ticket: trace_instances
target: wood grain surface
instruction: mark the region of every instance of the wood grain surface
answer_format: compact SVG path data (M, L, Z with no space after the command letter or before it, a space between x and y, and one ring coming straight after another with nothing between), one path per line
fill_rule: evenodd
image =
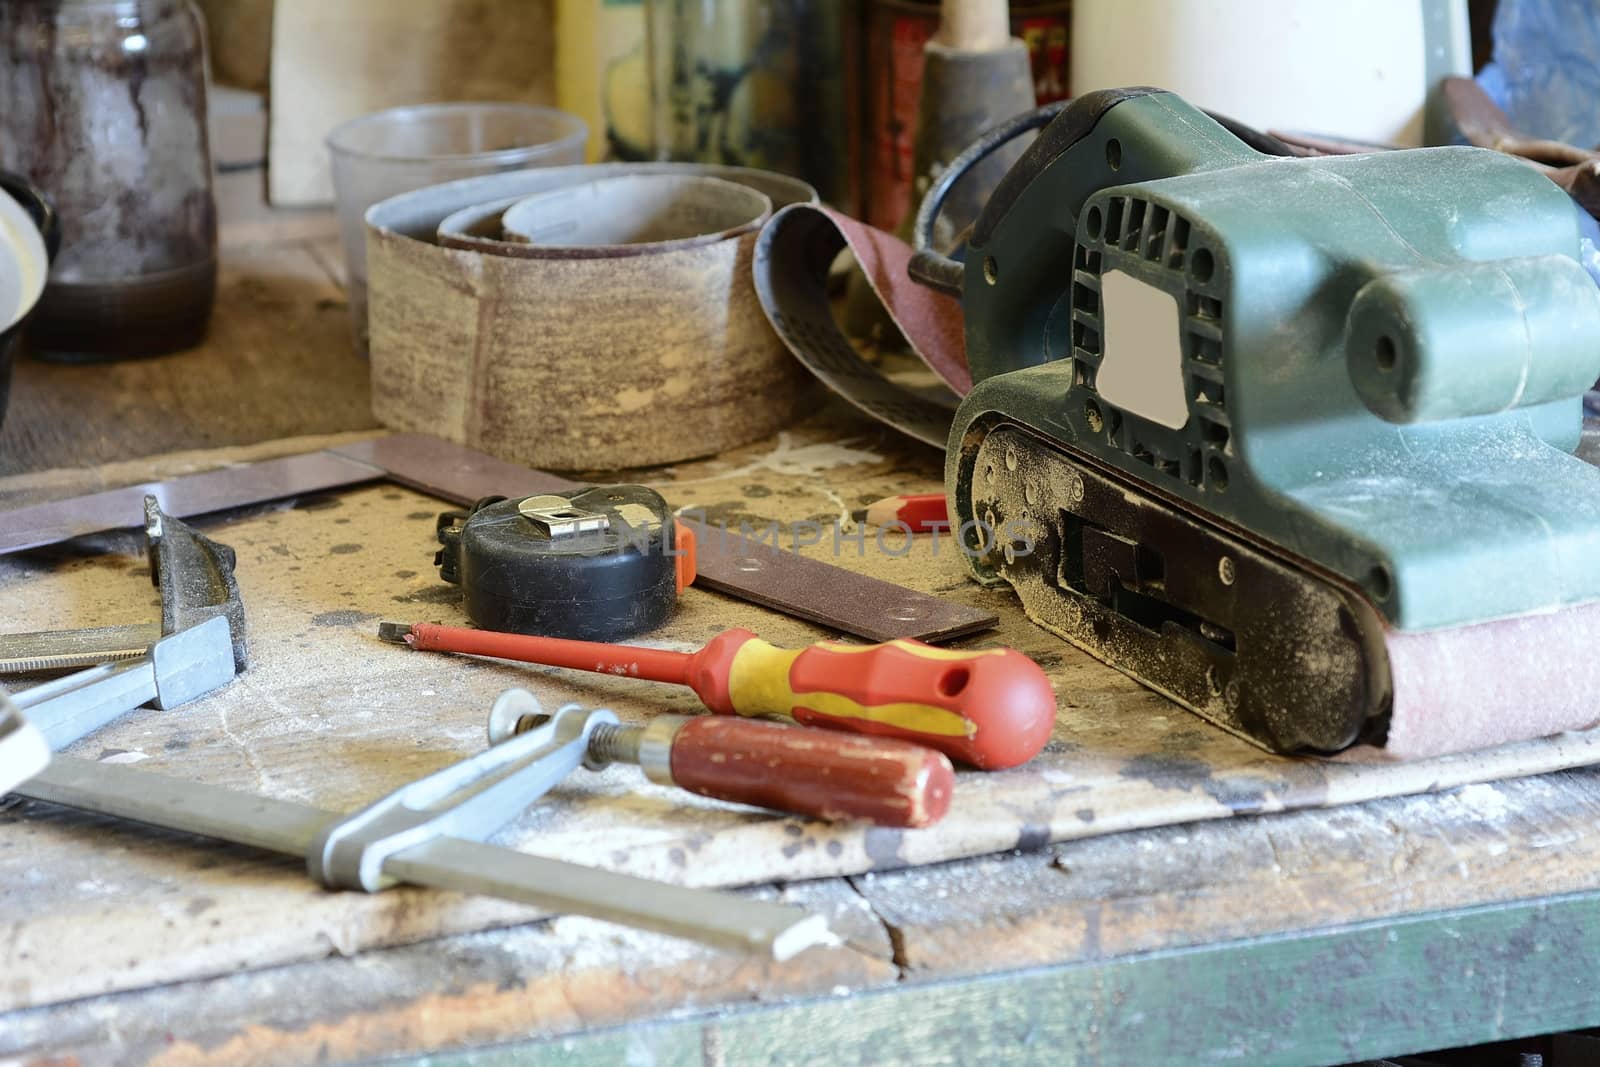
M780 965L763 964L574 918L172 985L0 1016L0 1056L54 1053L78 1056L84 1064L138 1063L243 1067L456 1051L539 1037L562 1038L631 1023L635 1060L662 1044L635 1027L646 1020L690 1017L705 1044L717 1047L720 1012L807 999L826 1002L864 991L946 989L954 978L1098 961L1383 921L1439 909L1595 890L1600 882L1600 775L1579 771L1341 809L1142 831L936 867L809 883L784 890L784 898L825 912L845 943ZM1017 995L1011 1019L1031 1016L1083 1032L1102 1020L1109 1039L1117 1015L1089 1002L1043 1002ZM847 1048L889 1009L909 1024L931 1010L864 1006L854 1022L788 1034L803 1049ZM1281 1035L1258 1032L1232 1049L1240 1062L1260 1062ZM1409 1033L1389 1050L1426 1048L1427 1006L1413 1005ZM1439 963L1447 973L1466 974L1479 962L1464 951ZM1371 1030L1376 1020L1346 1017L1342 1025L1353 1041ZM557 1045L545 1054L501 1062L568 1062ZM757 1048L744 1046L726 1062L751 1062ZM1266 1017L1264 1007L1241 1004L1243 1019ZM1142 1025L1164 1033L1165 1020L1150 1017Z

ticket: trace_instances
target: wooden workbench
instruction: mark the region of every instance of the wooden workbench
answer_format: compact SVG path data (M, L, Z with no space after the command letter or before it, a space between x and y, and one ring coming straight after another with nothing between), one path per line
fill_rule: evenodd
M675 1063L981 1061L1330 1063L1600 1023L1600 774L1582 770L1361 805L1131 832L941 865L799 883L780 892L829 915L844 941L782 965L749 960L572 917L168 984L0 1014L0 1061L68 1054L88 1063L244 1064L330 1062L430 1054L429 1063L480 1065L540 1061ZM19 366L10 415L0 433L0 464L9 506L123 482L135 457L369 428L364 363L351 354L332 226L305 218L228 234L219 315L206 348L168 359L98 367ZM891 459L908 482L938 479L940 458L833 408L815 418ZM20 926L0 917L0 947Z

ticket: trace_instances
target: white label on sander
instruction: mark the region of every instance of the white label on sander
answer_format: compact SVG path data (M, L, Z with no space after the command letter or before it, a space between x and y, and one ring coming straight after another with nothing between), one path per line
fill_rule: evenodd
M1095 383L1099 394L1118 408L1175 430L1184 427L1189 417L1182 370L1181 323L1177 301L1171 294L1115 269L1101 277L1102 361Z

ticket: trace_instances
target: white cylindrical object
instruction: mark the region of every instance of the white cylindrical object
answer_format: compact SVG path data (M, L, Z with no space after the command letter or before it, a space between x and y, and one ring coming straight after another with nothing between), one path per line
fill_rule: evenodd
M1423 144L1423 109L1430 85L1445 74L1470 74L1464 0L1148 0L1077 0L1073 9L1071 83L1073 96L1095 89L1145 85L1173 90L1191 103L1259 127L1312 132L1383 143Z

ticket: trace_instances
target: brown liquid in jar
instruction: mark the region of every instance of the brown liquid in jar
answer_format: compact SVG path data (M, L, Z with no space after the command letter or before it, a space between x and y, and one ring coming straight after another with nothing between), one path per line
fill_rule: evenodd
M51 358L92 360L156 354L193 346L204 338L216 288L216 220L208 140L203 23L188 0L3 0L0 17L0 166L26 175L52 199L62 219L63 243L27 336L36 352Z

